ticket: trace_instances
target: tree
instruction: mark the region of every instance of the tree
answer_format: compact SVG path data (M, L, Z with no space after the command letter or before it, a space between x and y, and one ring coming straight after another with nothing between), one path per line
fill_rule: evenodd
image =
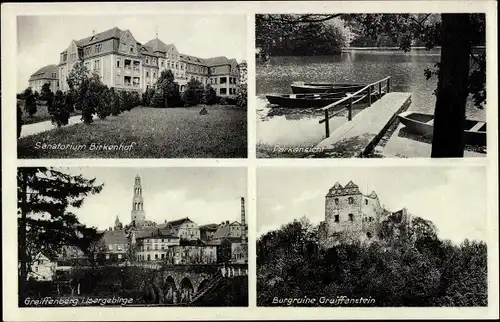
M162 108L165 104L165 99L164 95L163 90L161 87L157 87L151 99L151 105L154 107Z
M109 90L107 86L105 85L99 89L99 103L97 106L97 111L96 109L97 114L100 119L104 119L111 114L111 95Z
M25 104L24 109L29 115L31 118L37 111L37 107L36 100L32 91L30 87L29 87L23 92L23 96L25 100Z
M174 73L170 70L165 70L161 72L160 76L157 81L156 86L157 88L161 88L164 98L164 107L174 107L179 105L180 99L179 84L173 80L175 80Z
M203 93L203 85L198 81L193 78L191 78L191 80L187 83L186 88L186 89L183 94L184 107L185 106L194 106L200 103Z
M95 185L95 179L87 179L80 175L71 175L52 169L42 167L34 168L18 168L17 172L18 190L18 215L19 285L19 295L21 300L25 298L25 283L34 258L38 253L43 252L49 255L55 255L63 245L73 245L86 250L92 242L99 236L94 228L90 228L80 223L75 214L71 212L72 208L80 208L85 198L90 195L99 193L104 185Z
M100 116L105 116L107 112L103 96L105 85L101 81L99 75L95 74L92 74L91 77L84 79L76 90L77 94L76 100L76 104L82 111L82 119L85 124L91 124L93 121L93 115L98 112L100 113Z
M71 90L78 89L82 83L88 79L89 77L90 72L88 68L84 65L84 61L80 60L74 65L72 69L69 73L67 79L67 83L70 89Z
M121 114L122 111L121 106L122 105L121 98L120 94L116 92L114 88L112 87L110 90L110 101L111 111L111 115L116 116L120 114Z
M65 97L65 103L66 109L69 113L73 113L75 111L74 104L74 91L69 90L71 91L66 92Z
M242 107L247 107L247 84L239 84L237 90L237 106Z
M441 58L434 71L428 70L423 71L428 78L438 74L438 84L436 92L436 103L434 113L434 127L431 157L463 157L464 147L463 133L464 133L465 110L468 94L471 93L478 107L485 103L486 97L485 83L486 77L485 55L481 55L477 59L472 52L472 46L485 45L485 14L441 14L438 20L435 15L427 14L423 15L403 14L372 14L368 15L353 15L354 18L364 30L365 34L373 36L382 31L398 43L401 49L408 50L414 41L419 40L429 49L441 45ZM470 58L476 62L476 70L470 73Z
M348 37L344 27L335 23L330 23L333 19L342 17L342 14L266 14L262 15L256 15L256 46L260 51L260 55L266 60L273 55L307 55L339 53L341 48L347 44ZM318 38L323 41L317 41Z
M49 99L53 98L54 93L52 91L49 83L44 83L42 86L40 94L40 99L48 101ZM35 95L36 97L36 94Z
M145 106L151 106L151 101L153 96L155 92L154 88L148 88L142 95L142 105Z
M38 99L36 100L40 99L40 93L37 91L35 91L34 94L35 99Z
M205 104L209 105L213 105L217 103L217 94L214 88L209 84L207 84L203 93L202 102Z
M53 102L48 110L51 116L51 120L53 124L55 124L59 127L63 126L68 124L68 119L69 121L70 114L65 103L65 99L64 95L62 91L58 90L55 95Z

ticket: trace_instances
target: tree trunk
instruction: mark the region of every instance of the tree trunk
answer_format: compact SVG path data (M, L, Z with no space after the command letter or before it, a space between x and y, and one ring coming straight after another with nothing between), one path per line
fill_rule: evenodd
M436 102L434 116L434 126L431 158L451 157L462 158L464 153L464 136L465 110L468 93L469 57L471 44L470 37L470 14L442 14L442 33L441 62L440 62Z

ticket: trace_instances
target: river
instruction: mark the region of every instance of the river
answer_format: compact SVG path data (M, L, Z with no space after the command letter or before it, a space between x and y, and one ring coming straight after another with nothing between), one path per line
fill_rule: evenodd
M299 143L285 127L282 117L269 117L265 94L276 93L291 93L290 84L295 81L335 83L370 83L388 76L392 77L392 91L412 92L412 103L409 110L433 113L436 99L433 93L437 85L437 76L427 81L423 73L426 68L433 69L435 64L440 60L440 49L428 50L413 50L407 53L396 50L353 50L332 56L273 57L267 63L257 62L256 71L256 81L257 107L260 124L257 128L263 132L257 134L261 143L272 145L284 141L275 137L277 128L282 128L288 138L282 144L289 145L295 145ZM314 118L308 126L306 119L301 122L293 122L287 126L298 130L302 139L312 144L318 141L321 130ZM477 109L469 97L466 117L479 120L486 120L486 110Z

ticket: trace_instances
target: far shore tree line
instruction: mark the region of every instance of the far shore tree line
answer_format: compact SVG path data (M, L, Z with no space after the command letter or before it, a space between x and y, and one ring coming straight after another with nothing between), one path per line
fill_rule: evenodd
M192 78L187 84L185 91L181 94L178 83L174 81L174 76L171 70L162 71L158 80L153 88L148 88L142 95L137 91L120 90L113 87L109 87L102 82L98 74L92 73L84 66L83 62L77 62L68 76L67 82L69 87L67 93L60 90L53 93L48 82L43 85L40 92L34 91L29 87L17 95L17 109L18 137L20 137L21 127L23 123L22 101L24 100L24 112L32 118L37 112L37 105L44 101L51 118L52 123L59 127L67 125L72 114L81 114L84 124L91 124L96 114L101 120L111 115L116 116L137 106L144 106L160 108L196 106L200 104L211 105L217 104L222 105L232 104L241 107L247 107L247 86L243 84L238 86L236 99L229 99L217 96L215 89L209 83L204 87L202 83Z

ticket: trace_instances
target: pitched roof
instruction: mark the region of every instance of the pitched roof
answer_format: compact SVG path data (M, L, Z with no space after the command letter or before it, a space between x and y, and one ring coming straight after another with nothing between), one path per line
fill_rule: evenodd
M191 240L181 239L179 243L180 246L202 246L206 244L205 242L199 239L195 240Z
M194 222L191 220L187 217L186 217L184 218L183 218L176 220L168 222L172 227L179 226L186 222Z
M343 188L342 185L341 186L339 182L336 182L332 188L335 189L342 189Z
M185 54L180 54L180 60L182 61L200 65L207 66L207 64L206 59L201 58Z
M148 46L152 48L153 52L162 52L166 53L167 51L173 47L173 44L165 44L164 42L157 38L155 38L145 43L144 46Z
M228 58L224 56L221 56L217 57L205 59L205 63L210 67L215 66L225 65L230 64L230 60L228 60Z
M43 79L48 78L53 79L57 79L58 75L58 69L56 65L52 64L51 65L47 65L41 68L34 73L30 76L30 80L39 79ZM51 75L55 72L56 76L55 78Z
M217 230L217 229L219 225L218 225L214 223L211 224L203 225L198 228L201 230Z
M351 181L349 181L349 183L343 188L358 188L358 186Z
M377 198L377 193L376 195L375 191L372 191L370 195L368 195L368 197L376 199L374 198Z
M120 38L123 31L116 27L113 28L96 34L76 41L74 42L80 47L86 46L88 45L99 42L109 39L115 38L119 39Z
M106 245L115 244L126 244L128 243L127 239L125 235L125 231L122 229L118 230L108 230L104 231L102 239L103 241Z

